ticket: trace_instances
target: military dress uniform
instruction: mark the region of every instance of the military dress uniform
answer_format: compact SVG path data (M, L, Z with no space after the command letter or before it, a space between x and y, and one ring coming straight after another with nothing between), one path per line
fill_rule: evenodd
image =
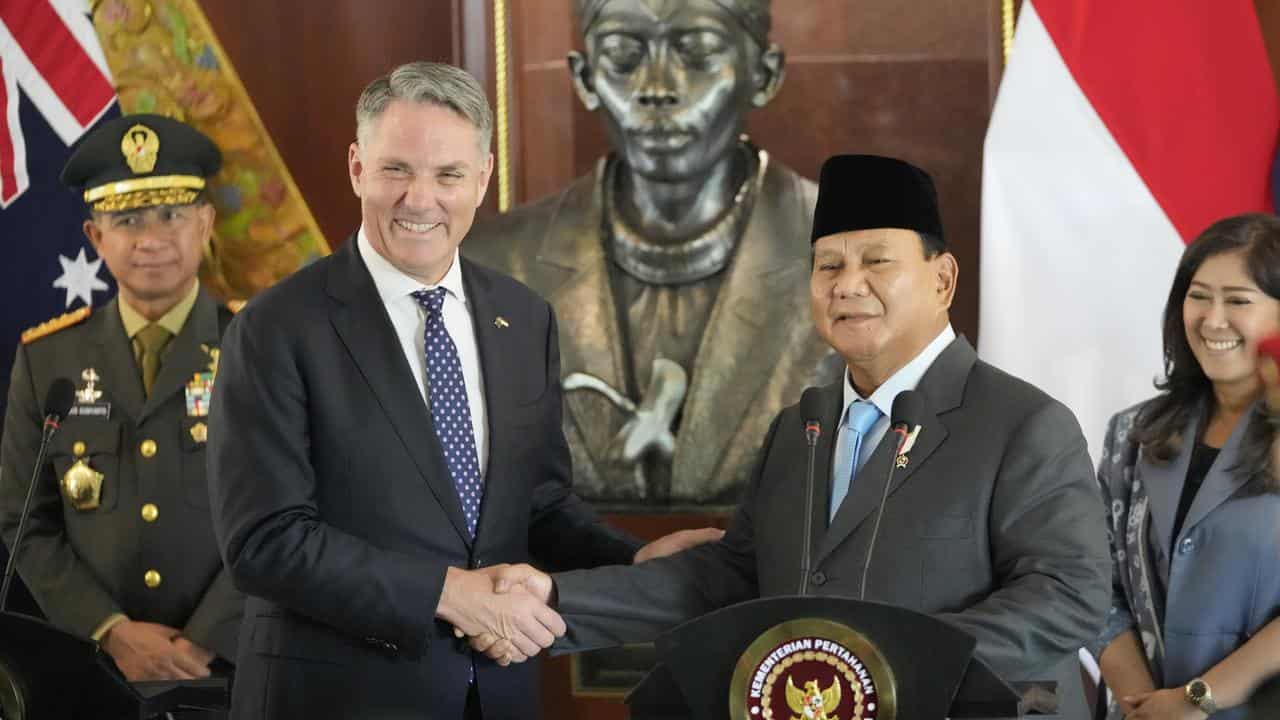
M53 441L42 466L18 563L19 574L52 624L77 635L98 639L121 618L166 624L227 661L234 660L243 600L223 567L212 528L204 464L208 403L217 370L220 336L233 315L203 291L197 282L177 306L151 324L117 298L95 312L85 307L25 332L14 363L0 456L0 532L11 547L40 441L44 397L55 379L66 378L77 384L76 402ZM110 122L87 137L62 174L64 182L84 191L86 202L99 212L115 212L143 206L191 204L220 163L217 148L196 130L165 117L133 115Z

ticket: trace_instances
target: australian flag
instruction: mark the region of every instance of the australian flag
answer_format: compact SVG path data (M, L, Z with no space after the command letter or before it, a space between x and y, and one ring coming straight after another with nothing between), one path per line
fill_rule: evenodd
M99 122L120 114L107 66L83 0L0 0L0 251L0 419L7 402L10 371L20 335L24 329L83 305L100 305L114 294L114 283L85 238L81 227L86 216L82 199L59 183L58 176L77 140Z
M76 141L99 122L119 115L109 71L83 0L0 0L0 433L2 429L12 363L22 330L83 305L99 306L114 294L114 284L80 229L86 216L82 200L59 183L58 176ZM21 591L9 599L9 608L30 612L35 604ZM8 558L0 546L0 568Z

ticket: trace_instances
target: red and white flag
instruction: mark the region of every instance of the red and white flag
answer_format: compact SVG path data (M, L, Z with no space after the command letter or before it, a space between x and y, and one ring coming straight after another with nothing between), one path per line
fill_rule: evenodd
M0 0L0 209L9 206L28 189L30 182L26 141L19 114L19 88L25 93L66 146L71 146L112 106L116 98L106 61L87 13L88 3L84 0Z
M1273 211L1269 185L1280 126L1280 105L1255 11L1250 0L1181 1L1153 0L1027 0L1022 7L1015 39L989 127L984 152L981 267L980 348L985 359L1041 387L1076 412L1096 461L1107 417L1155 392L1152 381L1162 374L1161 316L1178 259L1186 243L1218 218L1249 211Z

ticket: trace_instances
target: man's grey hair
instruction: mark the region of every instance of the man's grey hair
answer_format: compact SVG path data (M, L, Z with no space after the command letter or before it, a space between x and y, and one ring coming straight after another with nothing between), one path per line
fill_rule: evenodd
M481 152L487 152L490 146L493 124L493 115L483 88L473 76L464 70L448 64L420 61L401 65L370 83L362 92L356 106L357 141L362 145L367 141L373 125L393 100L402 99L410 102L432 104L450 109L471 123L479 131Z

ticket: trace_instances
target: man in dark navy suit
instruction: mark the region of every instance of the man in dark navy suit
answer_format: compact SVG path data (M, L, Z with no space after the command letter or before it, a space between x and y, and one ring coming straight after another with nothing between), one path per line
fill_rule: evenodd
M342 248L254 299L227 331L209 436L212 510L222 552L233 581L248 595L232 712L236 718L526 718L537 709L537 668L499 666L455 640L454 633L499 633L530 656L565 631L559 615L528 595L493 595L490 573L495 565L533 560L561 568L627 563L713 534L689 533L637 553L640 543L608 529L570 489L570 459L563 431L557 328L550 305L519 283L457 256L492 174L491 113L482 90L472 76L446 64L410 63L371 83L357 105L357 141L349 147L349 177L362 205L362 227Z

